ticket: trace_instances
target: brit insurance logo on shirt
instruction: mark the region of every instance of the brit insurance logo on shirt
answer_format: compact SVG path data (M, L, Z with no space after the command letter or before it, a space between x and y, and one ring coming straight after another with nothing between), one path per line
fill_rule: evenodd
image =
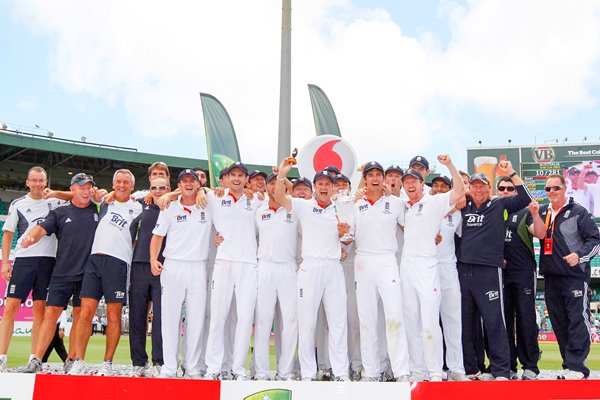
M368 202L367 204L360 205L359 207L359 211L360 213L368 211L369 207L369 206Z
M110 224L116 227L117 229L122 230L128 225L128 221L118 213L114 212L110 212L110 216L111 216L110 220ZM130 210L130 213L133 213L133 210Z
M325 214L323 213L324 209L319 207L313 207L312 211L313 213L314 214L321 215Z
M266 221L270 221L271 219L272 214L270 213L264 213L260 215L260 221L262 222Z
M231 199L222 199L221 202L221 207L231 207L232 205L233 200Z
M177 214L176 217L176 221L177 223L186 222L187 220L188 215L186 214Z
M466 226L469 227L480 227L483 225L484 215L474 214L465 214L466 222Z

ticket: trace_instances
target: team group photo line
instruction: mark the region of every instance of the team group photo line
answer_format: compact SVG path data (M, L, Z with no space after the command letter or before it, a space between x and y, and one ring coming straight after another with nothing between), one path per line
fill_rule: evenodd
M591 348L590 299L591 260L600 250L600 233L590 212L567 195L571 182L562 175L548 175L544 188L550 203L541 205L534 200L509 161L499 161L500 177L491 181L487 174L459 172L448 154L436 156L448 174L434 177L428 186L429 162L424 156L414 156L406 169L373 161L362 164L357 187L333 165L317 172L313 177L287 178L297 161L294 157L285 158L269 175L237 161L220 171L219 186L209 189L206 170L184 169L177 175L177 189L171 190L168 165L157 161L148 168L149 181L137 184L150 189L135 191L136 179L128 169L115 170L110 191L98 188L91 174L73 174L68 191L50 190L44 167L31 167L26 177L27 194L11 202L2 240L2 278L7 281L5 308L0 325L0 373L6 372L15 315L30 293L34 302L30 361L15 372L42 373L68 309L73 311L67 351L62 344L63 374L89 375L86 352L99 305L104 306L105 354L96 375L113 376L113 359L122 333L121 318L125 304L128 309L132 377L205 379L399 382L483 380L538 379L540 354L535 296L538 273L533 242L540 240L539 275L544 277L546 306L558 343L563 368L555 379L585 380L591 372L585 363ZM145 341L151 324L151 355L147 354Z

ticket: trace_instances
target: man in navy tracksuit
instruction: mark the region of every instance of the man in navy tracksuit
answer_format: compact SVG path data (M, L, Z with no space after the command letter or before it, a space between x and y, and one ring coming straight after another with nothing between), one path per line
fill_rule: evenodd
M539 373L538 362L539 358L538 329L536 318L535 302L537 275L537 266L534 254L532 228L532 212L537 213L540 207L536 202L532 211L525 208L509 215L507 222L504 250L505 268L503 272L505 315L510 352L511 379L517 379L517 356L522 366L523 371L521 378L525 380L535 379ZM498 196L503 197L515 196L517 192L515 186L509 177L500 177L496 187Z
M553 328L557 338L562 358L564 371L559 374L558 379L586 379L590 371L584 363L590 351L591 335L590 312L589 302L590 298L589 284L591 272L590 261L600 250L600 234L592 216L585 208L566 196L566 187L564 177L560 175L550 175L547 179L545 187L550 204L540 206L539 214L534 219L535 236L540 239L540 272L544 277L546 303Z
M532 200L521 179L513 169L510 161L500 161L499 167L503 175L510 177L517 190L517 196L492 198L489 178L484 174L475 174L470 177L470 186L471 196L467 197L467 206L461 210L463 219L462 226L462 238L457 257L459 277L461 288L463 350L465 372L473 379L477 379L480 375L473 347L474 324L478 323L477 310L481 313L489 345L490 368L494 377L499 380L509 379L510 370L509 359L509 348L503 312L502 273L504 258L504 242L507 213L513 213L526 207Z

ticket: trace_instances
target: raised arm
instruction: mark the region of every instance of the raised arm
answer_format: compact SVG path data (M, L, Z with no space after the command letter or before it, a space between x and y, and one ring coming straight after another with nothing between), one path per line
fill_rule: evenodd
M453 206L461 199L463 199L465 195L465 190L464 186L462 182L462 177L453 163L451 157L447 154L442 154L437 157L438 161L447 167L452 176L452 180L455 184L453 186L450 197L450 205Z
M278 168L277 180L274 193L275 197L275 201L283 207L288 211L291 211L292 205L291 196L287 195L286 192L285 182L287 179L287 175L291 169L293 164L288 161L288 159L284 159Z

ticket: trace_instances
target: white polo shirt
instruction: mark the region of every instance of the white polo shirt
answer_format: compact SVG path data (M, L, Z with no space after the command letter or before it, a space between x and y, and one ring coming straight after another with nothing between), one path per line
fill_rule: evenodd
M102 203L100 206L100 220L94 236L94 241L92 245L91 254L103 254L115 257L125 262L129 265L131 262L133 253L132 240L130 229L130 224L143 210L141 203L131 200L124 202L119 202L115 200L110 204Z
M214 192L209 192L207 196L208 208L212 216L214 225L217 232L223 236L224 240L217 248L216 259L248 263L253 264L257 263L257 237L255 217L258 207L263 203L255 197L251 200L247 198L244 193L239 199L235 199L228 189L226 190L224 196L220 198L215 196Z
M255 216L256 225L258 230L258 259L273 262L282 263L293 262L296 260L298 241L298 221L295 213L287 211L284 207L280 207L276 210L270 208L268 202L260 206Z
M208 259L210 235L211 237L212 219L209 209L202 209L198 208L194 205L190 206L183 206L179 200L174 200L168 208L160 212L153 234L161 236L168 236L163 254L166 259L182 261L203 261Z
M462 222L462 216L459 209L451 214L444 217L440 226L440 233L442 236L442 240L437 247L438 260L442 263L456 263L457 260L455 250L455 233L460 233Z
M56 257L57 240L54 234L50 236L44 236L34 245L24 248L20 246L20 242L30 231L34 226L43 223L49 211L68 203L55 199L34 199L28 194L20 198L13 200L9 208L8 215L3 227L3 231L18 232L18 238L17 245L13 254L15 258L20 257Z
M302 258L305 262L308 259L340 260L341 254L341 245L338 234L336 212L332 202L327 208L320 207L315 199L307 200L296 198L292 198L292 209L299 221L302 229Z
M355 235L356 251L358 255L380 254L395 253L398 251L397 233L399 226L404 224L404 203L398 197L391 196L383 196L374 203L370 203L366 198L359 199L354 206Z
M425 260L419 266L426 267L434 266L437 262L437 247L435 243L435 236L439 231L442 219L452 207L449 204L451 192L432 196L425 194L420 201L414 204L406 201L405 206L404 245L402 257L417 257Z

